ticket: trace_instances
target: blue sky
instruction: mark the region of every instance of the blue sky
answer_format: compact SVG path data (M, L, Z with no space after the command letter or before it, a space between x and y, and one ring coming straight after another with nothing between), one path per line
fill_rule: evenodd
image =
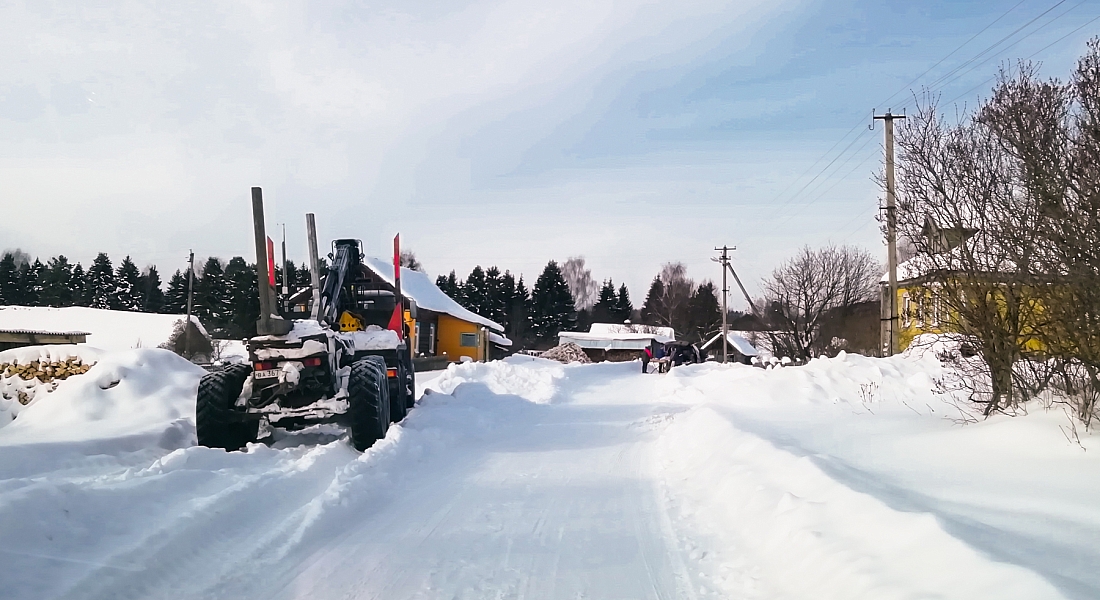
M249 186L264 186L270 227L285 222L292 258L304 258L303 212L316 212L321 238L360 237L372 253L382 253L398 230L432 275L494 264L534 279L546 261L584 255L596 278L627 282L637 303L662 262L682 260L696 279L718 278L712 247L736 244L735 264L750 288L803 244L850 243L884 254L873 217L881 194L871 178L881 163L881 129L866 130L872 109L913 107L911 90L930 83L942 102L974 105L1002 62L1034 56L1048 76L1066 77L1087 39L1100 31L1100 2L1017 0L1006 2L584 2L371 2L219 2L186 4L33 2L0 6L0 204L0 248L21 248L43 258L60 253L87 263L98 250L175 270L192 247L198 256L250 256ZM1035 21L945 81L936 81L1038 16ZM952 55L947 55L999 17L998 21Z

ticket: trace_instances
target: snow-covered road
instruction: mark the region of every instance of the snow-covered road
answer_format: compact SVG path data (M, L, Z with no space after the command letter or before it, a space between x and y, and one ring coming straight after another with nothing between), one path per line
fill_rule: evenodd
M462 365L420 385L432 389L399 428L365 454L354 453L338 428L314 428L233 454L194 446L187 416L134 435L34 443L16 428L38 405L0 432L0 589L4 598L909 598L1091 598L1100 591L1095 569L1100 519L1096 453L1057 443L1058 428L1040 417L993 424L1042 438L1042 467L1016 474L973 472L974 458L950 460L951 453L1012 448L983 426L957 427L935 413L927 363L876 362L856 356L778 372L714 365L692 367L664 376L637 374L637 364L570 366L517 357L504 362ZM1028 501L1019 523L992 509L995 502ZM991 547L989 539L1014 539L1025 549ZM1043 547L1046 557L1026 552L1028 542ZM1052 567L1051 555L1080 561ZM1072 528L1054 521L1075 513Z

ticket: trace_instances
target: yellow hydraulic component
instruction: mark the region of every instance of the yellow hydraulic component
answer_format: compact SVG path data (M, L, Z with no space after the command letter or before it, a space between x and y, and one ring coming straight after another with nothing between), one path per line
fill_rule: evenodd
M362 331L364 328L364 323L359 317L348 311L344 311L339 318L339 329L341 332L356 331Z

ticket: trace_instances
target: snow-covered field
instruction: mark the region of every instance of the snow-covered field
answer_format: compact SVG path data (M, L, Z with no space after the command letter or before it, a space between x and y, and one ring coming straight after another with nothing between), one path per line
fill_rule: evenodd
M202 371L164 350L138 349L102 355L89 373L67 380L0 430L0 598L502 598L1021 599L1100 598L1100 442L1087 434L1075 445L1062 432L1070 423L1062 413L1034 408L1029 415L960 425L951 399L933 393L941 369L935 358L845 356L777 370L710 364L678 368L668 375L641 375L638 363L565 366L527 356L418 374L419 406L381 442L364 454L355 453L338 427L312 427L233 454L194 446L193 392Z

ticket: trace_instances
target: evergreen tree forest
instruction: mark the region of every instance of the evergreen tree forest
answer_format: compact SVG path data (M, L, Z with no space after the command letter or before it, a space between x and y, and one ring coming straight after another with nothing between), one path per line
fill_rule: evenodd
M127 311L172 314L185 314L187 310L188 287L192 286L192 311L215 337L238 339L254 335L259 309L255 265L238 256L225 263L214 256L196 265L196 273L191 278L187 268L175 270L165 285L155 264L142 270L129 255L115 265L106 253L99 253L87 269L62 255L55 256L44 263L17 250L4 253L0 258L0 305L63 307L77 306ZM292 263L291 288L296 289L310 285L310 273L305 265L298 267ZM282 282L282 269L277 266L276 277Z
M17 250L0 254L0 305L64 307L77 306L152 313L185 314L190 289L193 312L216 338L239 339L254 335L259 309L255 265L238 256L226 261L216 257L197 260L194 274L185 267L162 274L154 264L143 268L129 255L116 263L105 253L99 253L87 268L59 254L44 262ZM475 266L464 279L452 272L436 277L436 286L464 307L503 326L515 349L552 347L560 331L587 330L591 322L622 323L628 320L640 324L673 326L682 338L699 342L715 332L721 317L715 286L709 282L696 285L679 271L664 269L654 279L640 310L635 309L626 285L605 278L590 309L578 309L559 262L549 261L531 286L522 276L496 267ZM290 263L290 287L292 292L311 285L308 267ZM681 303L667 293L664 281L670 272L678 277L671 287L688 292ZM282 267L277 265L276 278L282 283Z

